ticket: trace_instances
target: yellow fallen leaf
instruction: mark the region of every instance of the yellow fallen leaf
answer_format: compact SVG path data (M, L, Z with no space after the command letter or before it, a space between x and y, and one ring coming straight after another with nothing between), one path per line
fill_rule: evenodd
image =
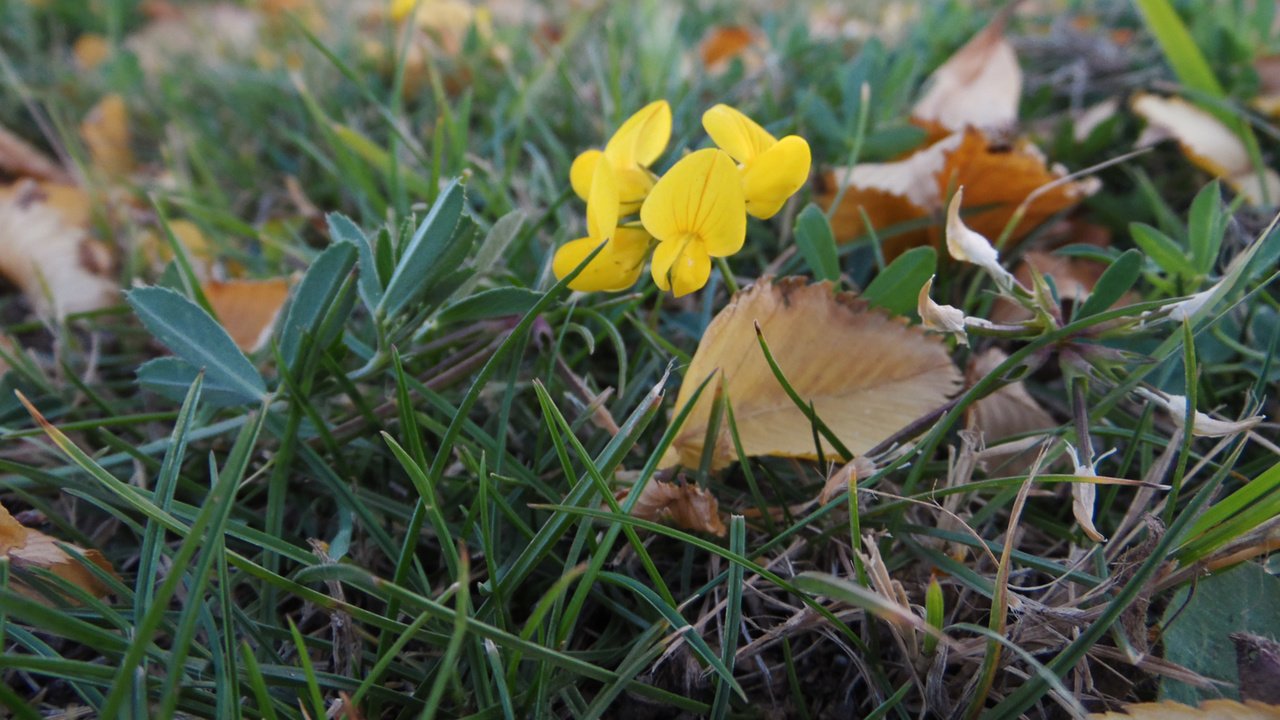
M0 503L0 557L8 558L12 566L17 569L33 568L44 569L97 597L105 596L109 592L107 586L77 560L59 546L55 538L34 529L23 526ZM114 576L114 568L99 551L74 548L86 559ZM45 597L24 584L18 579L13 585L17 592L44 603Z
M0 202L11 200L21 194L28 203L34 195L46 206L57 211L66 225L81 228L88 228L92 217L93 203L88 193L81 186L52 181L34 181L24 180L0 188Z
M122 96L114 93L104 96L90 111L80 125L80 134L88 149L93 166L109 177L120 177L128 174L134 166L134 159L131 148L131 136L128 111Z
M1250 701L1243 703L1232 700L1208 700L1200 704L1198 708L1170 701L1132 704L1122 706L1123 712L1117 711L1091 714L1087 716L1090 720L1280 720L1280 706Z
M0 272L23 291L39 315L60 319L69 314L101 309L114 303L118 293L117 283L101 274L105 263L84 229L70 222L59 208L49 203L40 186L25 180L0 197Z
M1280 203L1280 175L1272 168L1263 168L1261 176L1254 166L1243 141L1229 128L1208 112L1180 98L1174 97L1167 98L1144 93L1135 96L1131 102L1132 110L1147 121L1148 127L1139 138L1138 145L1149 145L1164 139L1176 139L1184 154L1197 167L1223 180L1252 205L1257 206Z
M912 111L912 119L931 130L936 137L967 128L975 128L1003 130L1016 124L1022 86L1022 75L1014 49L1003 35L1008 13L1002 12L983 30L976 35L932 74L928 91L918 101Z
M202 290L220 321L238 347L247 352L254 352L265 346L289 292L290 283L285 277L263 280L241 280L221 281L211 280L202 284Z
M109 41L102 35L95 33L84 33L77 38L72 47L72 53L77 66L82 70L88 71L98 67L110 57L112 50Z
M641 519L667 523L681 529L707 533L722 537L726 534L726 528L719 515L718 501L712 493L696 485L672 483L652 479L646 485L631 510L632 515ZM625 491L619 498L619 502L626 497Z
M746 456L816 457L811 423L787 395L766 362L756 336L757 323L783 373L798 395L815 406L817 414L852 453L861 454L943 403L959 386L959 374L942 343L902 320L872 309L851 294L835 294L828 283L807 284L801 277L774 281L766 277L736 296L709 324L687 371L675 407L682 407L706 378L719 374L698 400L660 465L698 467L719 384L730 401ZM713 453L713 468L722 468L737 459L726 419L720 428ZM823 454L834 458L835 452L824 442Z

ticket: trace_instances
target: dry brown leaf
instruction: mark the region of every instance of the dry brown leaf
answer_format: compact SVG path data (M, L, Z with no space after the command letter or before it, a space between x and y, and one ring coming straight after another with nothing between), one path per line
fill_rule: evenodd
M1016 243L1051 216L1076 204L1099 189L1096 179L1062 182L1067 170L1057 165L1050 166L1041 152L1030 141L1019 141L1010 146L991 141L983 132L972 129L951 135L903 159L892 163L867 163L837 170L828 176L816 196L821 207L829 208L837 196L841 181L848 186L831 220L837 241L848 242L866 234L863 211L878 231L899 223L926 218L942 210L945 200L956 187L965 186L964 208L985 207L983 211L964 215L967 226L986 237L999 238L1021 204L1038 191L1009 237L1009 245ZM931 227L882 238L885 260L891 260L911 247L941 243L937 227ZM1060 183L1049 190L1040 190L1053 183Z
M870 476L877 470L874 462L865 456L859 456L842 466L836 471L829 475L817 499L818 505L824 505L839 494L853 488L859 480Z
M707 533L722 537L726 534L726 528L719 515L718 501L712 493L696 485L671 483L651 479L645 486L632 509L631 514L640 519L667 523L681 529ZM619 501L626 497L625 492L619 497Z
M71 313L87 312L111 305L117 297L118 288L115 282L99 274L104 263L98 255L98 247L91 241L83 228L69 222L60 209L50 203L37 184L25 180L0 197L0 272L23 291L39 315L61 319Z
M913 108L912 118L927 128L940 128L939 136L951 131L958 131L969 127L1002 130L1012 126L1017 122L1022 85L1022 75L1015 52L1003 34L1008 15L1001 13L983 30L976 35L933 73L929 89Z
M0 125L0 169L14 176L42 180L48 180L64 183L72 182L70 177L60 165L45 154L4 127Z
M0 557L6 557L16 569L35 568L47 570L95 596L102 597L109 592L107 586L77 560L57 545L56 539L34 529L23 526L0 503ZM99 551L75 548L88 560L114 576L114 568ZM43 595L25 586L19 581L14 586L18 592L40 601L46 601Z
M1145 93L1135 96L1131 103L1132 110L1147 121L1148 126L1137 142L1141 147L1166 139L1174 139L1191 162L1201 169L1223 180L1250 203L1256 206L1280 202L1280 174L1270 168L1264 168L1261 177L1254 167L1244 143L1233 131L1208 112L1180 98L1174 97L1167 98Z
M263 280L241 280L221 281L211 280L202 284L202 290L220 321L238 347L247 352L254 352L265 346L289 292L290 283L285 277Z
M1019 381L1005 386L972 404L967 410L965 416L966 428L981 434L984 443L989 446L997 445L1009 437L1030 432L1055 428L1058 424L1028 392L1022 382ZM1023 472L1031 467L1039 449L1018 446L1008 453L986 453L985 467L993 466L1015 473ZM999 348L991 348L972 358L966 370L966 384L970 387L989 374L1009 357Z
M959 386L959 375L941 341L856 299L851 293L835 294L828 283L807 284L803 277L772 281L767 277L736 295L708 326L686 373L675 405L682 408L705 379L718 374L698 400L660 465L698 467L719 384L731 404L745 456L816 457L811 423L786 394L766 362L756 336L757 323L785 377L800 397L813 403L818 415L853 453L860 455L942 404ZM712 459L712 468L722 468L737 459L727 421L720 426ZM824 442L823 454L834 458L834 450Z
M1019 207L1033 192L1042 191L1027 206L1021 219L1010 235L1010 245L1024 237L1050 217L1073 206L1098 190L1099 184L1095 178L1062 182L1068 171L1059 165L1050 165L1041 151L1029 141L1019 140L1010 146L994 142L981 132L968 129L956 150L948 155L946 166L935 176L940 198L949 196L949 191L961 186L965 188L964 209L987 207L982 212L964 214L964 222L969 228L994 241L999 238ZM1060 183L1048 190L1041 190L1052 183Z
M1233 700L1210 700L1204 702L1197 708L1170 701L1132 704L1122 706L1123 713L1119 711L1100 713L1092 713L1087 717L1091 720L1280 720L1280 706L1254 702L1241 703Z
M758 42L758 36L751 29L741 26L718 26L710 29L704 37L699 46L699 55L703 64L708 70L715 71L723 68L736 57L745 57L745 53Z
M157 9L150 13L152 21L127 39L125 45L136 57L144 73L152 77L173 69L176 64L187 63L205 72L226 65L229 60L252 57L261 44L262 17L257 13L229 2L210 4L192 4L179 7L168 3L151 3Z
M1280 118L1280 54L1273 54L1257 58L1254 63L1254 69L1258 74L1260 82L1259 95L1252 103L1256 109L1274 118Z
M80 134L88 149L90 157L95 168L110 177L121 177L127 175L135 165L131 147L131 136L128 111L122 96L113 92L105 96L90 111L80 125Z

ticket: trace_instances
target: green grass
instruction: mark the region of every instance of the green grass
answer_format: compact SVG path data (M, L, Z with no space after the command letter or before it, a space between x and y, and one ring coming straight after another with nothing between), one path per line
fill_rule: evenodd
M722 471L690 467L687 477L718 495L729 534L708 537L631 516L639 488L670 476L657 468L685 412L673 400L699 336L734 288L772 270L834 279L880 306L911 315L915 288L935 269L934 295L985 316L992 285L970 269L921 249L886 267L877 236L835 248L807 187L774 220L750 223L747 245L701 292L673 301L647 278L625 294L574 294L549 271L554 248L583 234L582 205L568 188L569 163L651 99L670 101L676 130L657 171L706 142L698 118L714 102L732 103L776 132L808 138L817 167L893 159L920 140L907 118L923 79L992 16L960 2L924 3L893 39L816 36L802 11L731 3L686 8L655 1L531 9L459 31L456 50L411 60L405 35L335 9L322 17L263 14L253 47L236 54L204 25L199 57L147 67L130 41L148 22L142 3L53 1L0 5L0 124L88 170L77 124L104 93L119 92L129 106L138 171L125 182L88 175L100 189L91 232L115 251L122 287L157 284L110 309L46 326L16 291L0 295L9 371L0 382L0 501L63 542L101 549L120 574L99 600L52 575L0 559L0 706L19 719L80 705L97 717L317 718L347 703L364 717L867 717L1063 715L1156 697L1154 673L1090 652L1145 641L1175 592L1227 554L1266 541L1280 510L1274 421L1250 437L1188 438L1131 393L1141 383L1188 397L1222 417L1275 413L1280 302L1272 283L1280 245L1268 211L1243 206L1168 145L1098 172L1106 190L1084 203L1077 216L1112 233L1112 247L1070 249L1112 263L1091 301L1056 322L974 341L1004 348L1010 357L897 447L877 448L878 470L822 506L812 503L832 467L812 462L753 457ZM1072 3L1070 11L1134 33L1117 67L1071 84L1056 71L1079 55L1035 8L1012 23L1027 80L1022 119L1051 158L1077 171L1128 153L1141 127L1123 111L1082 144L1070 140L1070 109L1121 94L1178 84L1248 139L1254 162L1277 166L1276 124L1245 109L1257 86L1249 63L1280 44L1246 2L1209 13L1206 2ZM193 261L167 229L177 218L197 223L222 258L249 277L300 276L270 346L246 360L208 319ZM1017 372L1058 421L1041 475L999 467L955 479L966 410ZM1088 543L1072 516L1061 441L1105 451L1098 473L1147 483L1099 486L1095 523L1111 542ZM769 48L761 66L737 60L715 75L698 70L697 46L709 29L736 22L756 28ZM1211 287L1240 253L1254 253L1212 303L1182 326L1149 322L1170 300ZM94 71L77 69L67 48L87 31L120 44ZM869 535L915 620L873 590ZM176 261L158 265L137 242L143 229L167 239ZM781 382L833 448L842 443L776 370ZM742 455L733 403L718 412ZM305 212L285 181L291 177L320 215ZM12 392L19 389L50 424L40 426ZM1114 684L1104 662L1140 681ZM1005 253L1011 263L1044 233Z

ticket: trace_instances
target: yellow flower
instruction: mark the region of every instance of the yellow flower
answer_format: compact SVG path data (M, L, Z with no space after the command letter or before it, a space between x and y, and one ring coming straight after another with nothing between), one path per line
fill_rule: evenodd
M727 105L717 104L704 113L702 120L705 129L715 143L741 164L742 180L746 201L746 212L760 219L768 219L778 212L787 199L803 186L808 177L811 163L811 153L807 142L799 136L791 135L778 140L743 113Z
M710 275L711 258L731 255L741 249L745 240L746 222L743 184L731 157L722 150L704 149L690 154L675 164L653 187L641 209L640 216L645 229L660 241L654 253L651 268L654 280L662 290L671 290L678 297L699 289L705 285Z
M650 235L641 228L618 226L618 186L612 168L607 164L600 164L596 169L591 183L587 209L588 236L571 241L557 250L553 260L553 271L559 280L577 268L601 243L606 245L568 286L572 289L582 291L622 291L634 285L639 276L650 245Z
M613 169L619 192L619 215L628 215L638 210L656 180L648 168L665 150L671 134L672 118L670 107L664 99L649 104L627 119L618 129L602 151L595 149L587 150L575 158L570 170L570 178L573 189L580 198L587 200L592 187L595 168L603 157Z

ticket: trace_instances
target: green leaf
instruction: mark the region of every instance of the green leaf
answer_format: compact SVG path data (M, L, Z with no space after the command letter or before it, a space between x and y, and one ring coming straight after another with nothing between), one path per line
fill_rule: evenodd
M818 207L811 203L800 213L795 226L795 241L802 255L818 280L838 281L840 276L840 263L833 232L825 215Z
M1142 255L1138 250L1130 249L1114 260L1100 277L1090 294L1076 314L1076 320L1097 314L1108 309L1130 290L1140 275L1142 264Z
M335 212L329 214L327 218L330 234L335 243L346 242L356 246L359 257L359 273L358 288L361 299L370 310L376 308L381 301L383 294L383 286L378 276L377 267L373 252L373 248L364 232L344 215Z
M440 311L437 320L441 325L515 315L524 315L542 296L542 292L516 287L502 287L483 291L450 304Z
M143 287L128 292L126 297L135 312L153 336L178 356L192 366L205 368L207 387L226 387L238 393L244 401L262 399L266 393L265 383L253 365L238 348L224 329L206 312L190 300L178 293L168 289L153 287Z
M1164 616L1163 641L1165 659L1210 678L1225 681L1230 684L1207 692L1167 678L1161 685L1160 698L1196 705L1199 700L1220 697L1219 693L1233 699L1238 698L1238 679L1235 650L1229 635L1240 631L1270 637L1280 637L1280 581L1253 562L1245 562L1239 566L1198 581L1193 588L1184 588L1171 599Z
M144 387L171 400L183 402L201 370L177 357L160 357L144 363L136 372L139 383ZM206 379L203 390L202 404L214 407L229 407L257 401L257 397L249 397L237 388L225 385L212 383Z
M1176 241L1150 225L1130 222L1129 228L1134 241L1166 274L1188 278L1195 277L1195 269L1187 258L1185 250Z
M347 276L356 262L359 247L354 243L342 240L329 247L316 258L298 286L286 312L280 331L280 351L285 363L291 370L295 370L302 341L305 336L315 337L321 321L334 302Z
M1220 249L1226 227L1226 217L1222 211L1220 181L1214 180L1198 193L1191 206L1188 216L1189 244L1192 262L1199 275L1207 275L1212 271Z
M919 291L936 271L937 258L935 250L931 247L919 247L907 251L898 257L876 276L863 292L862 297L874 306L880 307L899 315L908 315L915 311L918 301Z
M456 257L458 245L471 242L473 235L468 232L457 232L464 205L464 194L460 181L454 180L442 193L409 242L387 286L386 291L377 307L376 314L385 317L393 316L429 290L437 279L446 273L457 268L447 261Z
M517 237L527 219L521 210L513 210L496 221L477 250L473 263L477 271L459 290L460 294L468 292L482 275L491 274L500 263L500 259Z

